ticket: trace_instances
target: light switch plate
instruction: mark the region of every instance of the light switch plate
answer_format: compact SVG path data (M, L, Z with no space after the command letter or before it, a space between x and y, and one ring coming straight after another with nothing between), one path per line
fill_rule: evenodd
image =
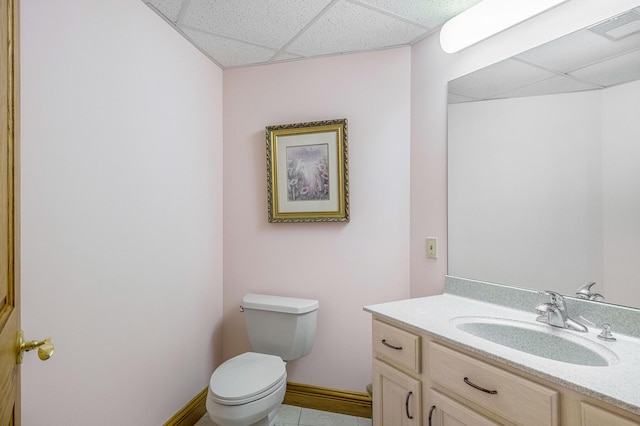
M427 243L427 248L426 246L427 254L427 258L433 259L437 259L438 257L438 247L437 242L438 242L437 238L433 237L427 237L426 241Z

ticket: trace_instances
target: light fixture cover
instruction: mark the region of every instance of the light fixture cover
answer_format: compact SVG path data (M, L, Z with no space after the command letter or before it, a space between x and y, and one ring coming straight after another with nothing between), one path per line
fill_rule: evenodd
M569 0L483 0L445 23L440 32L440 43L444 51L448 53L454 53L479 42L543 12Z

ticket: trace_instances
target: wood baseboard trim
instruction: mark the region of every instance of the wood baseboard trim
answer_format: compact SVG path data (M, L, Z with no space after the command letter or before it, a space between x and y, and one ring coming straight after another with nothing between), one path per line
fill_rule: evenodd
M366 393L339 390L290 382L288 382L284 402L284 404L332 412L360 417L371 418L372 414L372 401L370 395Z
M206 412L206 400L208 388L206 388L198 394L178 412L166 422L163 426L193 426L203 417Z

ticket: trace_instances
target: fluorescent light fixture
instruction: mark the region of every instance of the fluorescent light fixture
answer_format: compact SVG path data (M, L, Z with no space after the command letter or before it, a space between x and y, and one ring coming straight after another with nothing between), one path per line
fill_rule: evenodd
M444 51L448 53L454 53L479 42L569 0L483 0L445 23L440 32L440 43Z

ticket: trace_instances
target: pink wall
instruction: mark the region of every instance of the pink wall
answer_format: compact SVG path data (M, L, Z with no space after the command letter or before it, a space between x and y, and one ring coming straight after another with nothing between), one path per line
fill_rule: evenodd
M22 368L22 425L161 425L207 385L210 373L221 360L222 274L222 72L139 1L121 0L31 0L22 2L22 323L27 339L52 337L56 348L52 359L42 363L34 353L27 354Z
M320 303L316 344L309 356L288 364L289 381L363 392L370 381L370 316L361 310L364 305L409 297L409 196L410 48L368 53L225 71L224 82L224 313L224 358L230 357L249 349L242 315L238 310L243 294L254 292L318 299ZM346 224L271 224L267 223L265 126L339 118L349 119L349 163L351 222Z

